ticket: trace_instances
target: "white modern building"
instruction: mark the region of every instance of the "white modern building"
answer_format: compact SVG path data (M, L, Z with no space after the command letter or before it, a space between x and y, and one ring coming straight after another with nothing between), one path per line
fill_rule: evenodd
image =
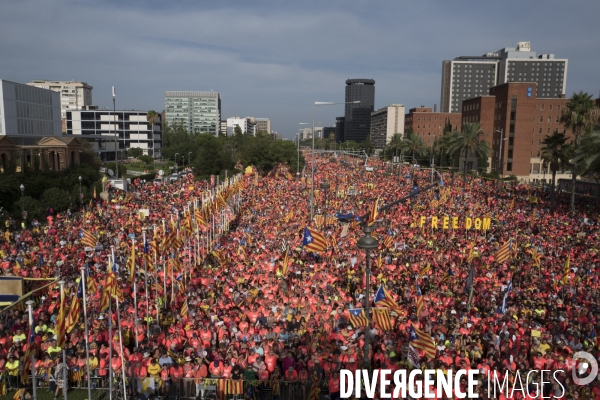
M90 106L93 104L92 99L92 93L93 87L84 82L74 81L63 81L41 80L34 80L27 83L27 85L54 91L60 94L61 112L61 118L66 118L66 112L72 110L79 110L86 106Z
M243 134L250 134L254 136L256 135L256 124L253 122L254 118L250 117L241 117L236 116L227 118L227 136L233 136L235 133L235 127L239 126Z
M93 140L96 144L96 150L104 161L115 159L115 141L118 141L118 158L123 159L126 155L127 150L131 148L141 148L144 154L160 158L162 139L162 123L160 113L152 126L148 121L146 111L125 111L99 110L92 106L86 110L68 111L66 120L67 128L66 134Z
M53 91L30 86L5 80L0 80L0 136L4 135L12 139L16 144L31 144L40 138L44 137L61 135L60 98L59 94Z
M392 104L377 110L371 113L371 124L370 133L372 146L377 149L383 149L390 141L393 135L397 133L404 135L405 111L404 105L400 104Z
M481 56L461 56L454 59L443 61L442 72L441 101L441 113L461 113L463 100L488 95L490 88L510 82L536 82L538 87L537 98L565 98L568 59L558 59L552 54L543 54L539 55L531 50L531 42L519 42L515 48L504 48L494 52L489 52Z

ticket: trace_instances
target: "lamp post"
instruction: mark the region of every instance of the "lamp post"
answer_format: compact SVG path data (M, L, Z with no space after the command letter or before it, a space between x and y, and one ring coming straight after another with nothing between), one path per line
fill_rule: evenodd
M177 157L179 154L180 153L176 153L175 156L175 167L177 170Z
M113 85L112 89L113 107L113 117L114 125L113 127L115 131L115 160L116 178L118 179L119 174L118 159L118 132L116 124L116 97L115 88Z
M184 168L185 164L185 159L184 155L181 156L182 160L182 165Z
M24 192L25 188L23 184L21 184L20 187L21 192L21 196L22 214L22 218L25 219L24 201Z
M82 177L80 176L78 177L79 183L79 191L80 203L82 207L83 205L82 185Z
M361 102L357 100L352 102L314 102L313 105L312 133L312 138L311 171L311 186L310 209L310 215L312 221L314 217L314 179L315 145L315 114L316 106L328 105L345 104L358 104Z
M327 195L330 189L330 185L329 183L325 181L326 182L322 182L320 186L324 194L324 202L325 206L324 208L325 214L325 218L327 218Z
M32 381L32 396L33 400L37 400L36 387L36 374L34 352L32 352L31 355L31 372L30 370ZM29 323L31 328L34 324L32 307L34 303L32 300L27 300L26 304L28 308ZM27 337L27 347L31 346L32 344L29 337Z
M188 167L191 167L191 156L192 152L188 152Z
M362 250L365 250L366 260L366 267L365 271L366 283L365 293L366 297L365 304L365 312L368 323L365 332L363 367L368 370L370 366L369 354L370 330L371 321L370 310L370 290L369 292L371 270L370 272L370 251L379 248L379 241L371 235L372 229L370 226L366 226L364 230L364 235L357 241L357 247Z
M63 386L63 398L66 400L67 398L67 382L68 378L66 358L66 353L65 346L63 346L62 351L62 364L61 368L58 372L57 378L62 379L64 383ZM63 280L59 280L60 289L61 303L64 296L65 296L64 291L64 286L66 282Z
M503 128L499 129L501 130L495 130L495 132L500 133L499 155L498 156L498 167L497 172L498 170L497 184L495 197L498 198L500 175L502 172L502 160L503 152L502 154L503 141L509 139L503 137Z
M297 175L296 173L297 177L298 178L300 174L299 171L299 161L300 137L300 132L298 132L297 135ZM308 123L299 123L299 125L308 125Z

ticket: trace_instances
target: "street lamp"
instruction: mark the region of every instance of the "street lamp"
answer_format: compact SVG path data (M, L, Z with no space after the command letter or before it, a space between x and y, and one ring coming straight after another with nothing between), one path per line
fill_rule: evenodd
M498 198L500 175L502 172L502 162L501 162L503 154L502 151L503 151L502 146L503 148L503 141L509 139L503 137L503 128L499 129L501 130L495 130L495 132L500 133L499 155L498 156L498 164L497 175L498 173L497 182L497 186L495 196L496 200Z
M358 104L361 102L357 100L352 102L314 102L313 105L312 133L312 139L311 168L311 187L310 210L310 215L312 221L314 217L314 180L315 144L315 114L316 106L330 105L343 104Z
M82 177L80 176L78 177L79 183L79 194L81 206L83 205L83 201L82 188Z
M298 132L297 135L297 178L298 178L300 174L299 171L299 153L300 145L299 147L300 141L300 132ZM308 125L308 123L299 123L299 125Z
M24 192L25 188L23 184L21 184L20 187L21 192L21 196L22 214L22 218L25 219L24 201Z
M370 366L369 353L369 342L370 338L369 335L371 322L370 309L370 295L369 291L371 270L370 272L370 251L379 248L379 241L371 235L372 229L370 226L366 226L364 230L364 235L357 241L357 247L362 250L365 250L366 260L366 268L365 272L366 282L366 287L365 291L366 295L365 306L365 312L368 323L365 332L363 367L368 370Z
M179 154L180 153L176 153L175 156L175 167L177 170L177 157Z
M192 152L188 152L188 167L191 167L191 156Z
M431 166L430 164L431 170L431 184L433 184L434 176L434 165L435 159L434 152L435 136L436 136L434 133L433 137L434 136L431 146Z

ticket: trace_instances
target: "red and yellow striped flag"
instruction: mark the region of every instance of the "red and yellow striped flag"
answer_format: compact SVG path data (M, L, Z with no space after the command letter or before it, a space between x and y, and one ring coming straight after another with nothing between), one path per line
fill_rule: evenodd
M370 212L369 217L367 222L368 226L370 226L374 224L377 220L379 213L378 207L379 199L378 197L373 207Z
M387 308L373 308L373 319L376 326L385 331L393 329L393 325L390 318L389 312Z
M56 333L57 337L57 345L61 348L65 348L66 334L65 321L66 317L65 312L65 298L64 293L61 297L61 300L59 313Z

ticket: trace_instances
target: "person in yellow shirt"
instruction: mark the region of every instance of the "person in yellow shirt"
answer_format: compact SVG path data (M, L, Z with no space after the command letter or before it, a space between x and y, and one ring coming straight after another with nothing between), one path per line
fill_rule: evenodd
M14 354L10 354L8 361L6 364L6 371L8 371L8 378L9 386L8 390L10 391L14 389L19 387L19 368L20 364L19 361L15 358Z
M21 329L17 329L15 335L13 335L13 342L20 342L25 341L27 337L26 337L25 333L23 333Z

